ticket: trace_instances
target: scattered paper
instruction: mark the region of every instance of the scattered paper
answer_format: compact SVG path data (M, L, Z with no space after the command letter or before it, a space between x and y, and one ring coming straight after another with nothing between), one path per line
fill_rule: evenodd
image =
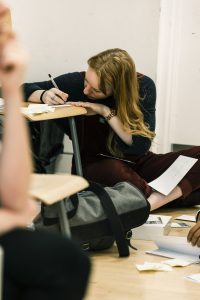
M146 253L165 257L172 258L177 258L193 263L199 262L200 249L196 246L192 246L191 244L187 242L187 238L185 237L171 236L164 236L162 237L156 237L154 241L158 247L158 248L154 250L146 251Z
M185 214L181 215L175 218L176 220L180 220L192 222L196 222L196 217L195 216L187 215L183 215Z
M154 263L148 262L144 262L144 264L136 264L136 268L140 271L172 271L172 270L171 266L161 263Z
M165 195L168 195L177 185L185 175L192 167L197 161L198 159L193 158L181 155L180 155L168 169L160 176L156 179L149 183L148 184L153 188L159 192Z
M161 216L157 216L157 215L150 214L148 220L147 218L146 224L163 224Z
M194 274L184 277L187 279L191 280L195 282L200 283L200 273L196 273L198 274Z
M182 267L187 266L193 263L194 262L184 260L179 258L173 258L175 259L170 259L162 261L163 264L166 264L171 266L172 267Z
M187 224L182 222L176 223L177 222L172 222L171 224L171 228L187 228L191 227L191 226Z
M171 229L171 226L170 228L172 217L170 216L162 215L150 214L146 222L142 225L138 227L132 229L132 237L133 239L146 240L155 240L155 238L158 238L168 234Z

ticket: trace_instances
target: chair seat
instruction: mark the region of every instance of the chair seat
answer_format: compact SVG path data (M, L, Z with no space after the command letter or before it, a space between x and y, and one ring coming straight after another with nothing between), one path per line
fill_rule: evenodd
M43 202L48 205L51 205L84 189L89 185L87 181L83 178L80 176L68 174L33 174L31 180L30 195Z

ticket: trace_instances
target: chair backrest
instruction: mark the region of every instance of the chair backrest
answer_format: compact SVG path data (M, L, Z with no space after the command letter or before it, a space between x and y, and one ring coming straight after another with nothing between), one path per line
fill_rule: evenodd
M0 246L0 300L2 299L2 292L3 284L2 286L3 278L3 250Z

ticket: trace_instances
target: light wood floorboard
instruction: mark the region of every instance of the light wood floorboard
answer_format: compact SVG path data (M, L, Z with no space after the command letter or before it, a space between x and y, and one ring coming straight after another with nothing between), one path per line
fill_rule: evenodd
M138 251L131 250L131 255L127 258L119 258L117 250L115 246L113 248L106 251L96 253L91 255L93 265L93 269L87 294L85 300L130 300L134 299L143 300L168 300L172 299L179 300L199 300L200 294L200 284L187 280L183 277L196 273L200 273L200 264L174 268L172 272L139 272L134 265L144 263L145 261L152 262L160 262L165 260L161 257L145 254L145 250L155 249L156 247L152 241L147 241L135 240L134 243L138 250ZM195 215L198 208L194 208L188 209L161 209L156 212L160 214L171 215L174 217L183 214L190 214ZM171 229L169 235L186 236L189 229ZM187 223L192 225L195 223Z

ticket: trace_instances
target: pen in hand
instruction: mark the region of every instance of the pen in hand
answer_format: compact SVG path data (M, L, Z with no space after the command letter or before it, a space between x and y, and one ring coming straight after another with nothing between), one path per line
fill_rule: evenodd
M55 88L59 89L55 81L51 75L52 74L48 74L49 77L52 83Z
M61 105L65 103L67 100L68 95L64 93L61 91L60 90L58 86L55 81L51 75L52 74L48 74L49 77L54 87L58 89L59 91L58 93L57 91L55 95L52 99L53 100L55 100L55 96L57 97L61 99L64 103L60 103L60 101L58 101L58 105ZM63 97L67 96L65 100Z

